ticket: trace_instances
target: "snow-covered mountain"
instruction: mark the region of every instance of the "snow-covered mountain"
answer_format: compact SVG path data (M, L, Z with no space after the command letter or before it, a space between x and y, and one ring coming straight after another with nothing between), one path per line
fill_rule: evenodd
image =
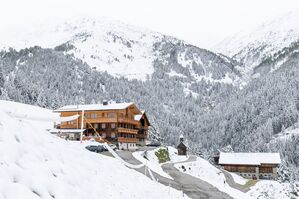
M162 35L142 28L138 28L118 21L113 21L106 18L101 18L97 19L91 18L76 18L63 21L57 21L45 24L40 24L26 30L12 34L6 34L0 42L0 46L8 46L18 50L28 47L39 46L46 48L52 48L59 46L65 50L67 54L72 54L77 58L81 59L86 62L92 67L102 71L106 71L115 76L124 76L128 78L146 79L146 75L151 75L154 70L152 65L153 59L153 53L152 49L153 43L160 39Z
M67 142L51 134L45 130L53 127L53 123L49 121L42 121L37 118L52 117L53 112L50 110L18 103L6 101L0 101L0 199L48 199L59 198L63 199L68 198L80 199L113 198L141 199L158 198L181 198L183 193L153 181L137 171L128 168L116 159L90 152L85 149L78 143ZM36 116L37 120L19 115L19 112L31 116Z
M18 50L35 46L40 46L43 48L54 48L59 51L69 54L87 63L90 67L99 71L106 71L110 74L116 77L124 77L130 79L146 80L156 71L156 67L163 67L160 65L168 65L169 76L173 76L174 72L182 77L190 76L197 81L203 80L212 83L216 82L221 83L235 83L235 80L239 80L238 75L233 71L236 64L226 57L221 56L206 50L190 45L184 41L142 28L130 25L117 21L104 18L77 18L73 19L67 19L29 27L21 31L15 31L11 34L8 30L5 34L0 33L0 45L5 49L11 47Z
M295 43L299 41L299 25L298 21L299 17L299 11L286 14L264 23L250 32L242 32L232 36L233 37L228 38L216 45L213 49L217 52L224 54L235 59L244 64L244 67L239 70L244 74L250 74L254 73L254 68L270 57L273 57L284 49L290 47ZM281 60L278 67L282 64L284 60Z

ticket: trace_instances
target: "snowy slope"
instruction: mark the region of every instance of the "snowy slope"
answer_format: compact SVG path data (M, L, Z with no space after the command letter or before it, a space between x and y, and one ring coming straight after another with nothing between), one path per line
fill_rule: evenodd
M0 46L5 47L12 47L18 50L26 47L39 46L46 48L52 48L66 43L70 48L64 49L68 54L72 54L77 58L81 59L87 63L92 67L102 71L106 71L115 76L124 76L130 79L134 78L139 79L145 79L147 75L151 75L154 69L152 65L153 57L152 47L154 42L160 39L160 34L149 31L145 29L128 25L118 21L110 20L106 18L82 18L78 17L72 19L52 21L46 24L39 24L21 31L16 31L12 33L8 32L0 32Z
M251 188L251 189L247 194L254 198L263 199L280 199L299 198L291 194L292 190L290 184L291 183L281 183L276 181L268 180L263 180L258 182L257 183L257 184Z
M215 46L213 50L234 58L239 61L245 64L245 68L241 70L244 73L248 73L252 72L253 68L262 62L262 60L269 56L273 55L284 48L290 46L294 42L299 41L299 25L298 21L299 17L299 11L286 14L264 23L250 32L242 32L235 35L231 37L226 39Z
M75 199L96 198L179 198L183 195L179 192L152 181L134 170L127 168L115 159L90 152L75 144L65 141L46 132L46 129L53 125L51 122L45 122L16 118L7 113L7 109L13 110L22 110L28 113L42 116L46 114L51 115L51 111L17 103L0 101L0 199L33 199L38 198L49 199L54 198L58 199L73 198Z
M203 159L198 157L196 161L192 162L175 164L175 167L182 172L183 172L198 178L207 182L214 186L221 191L227 193L232 197L238 199L243 199L247 198L256 199L276 199L299 198L296 196L292 193L291 183L281 183L276 181L270 180L260 180L253 186L252 186L248 192L244 193L240 191L229 186L224 175L221 170L217 168L212 165L207 161ZM246 184L247 180L231 172L236 183L241 184Z
M130 25L117 21L103 18L77 17L72 19L50 20L46 25L45 22L36 24L32 27L19 28L17 31L7 30L0 30L0 49L4 49L8 51L9 47L19 50L27 47L40 46L43 48L53 48L57 51L72 55L76 58L85 62L93 69L103 72L105 71L116 77L124 77L130 79L147 80L158 68L167 73L169 77L186 77L187 81L191 79L197 82L205 81L210 84L221 83L238 85L240 81L239 76L234 69L237 63L225 57L189 44L179 39L175 38L142 28Z
M244 193L238 190L231 187L226 183L226 179L222 171L212 165L206 160L202 159L204 158L197 157L196 161L192 162L184 163L179 163L175 164L175 167L182 172L186 173L202 180L207 182L215 187L221 191L226 193L230 195L232 197L237 199L242 198L242 199L251 198L251 197Z

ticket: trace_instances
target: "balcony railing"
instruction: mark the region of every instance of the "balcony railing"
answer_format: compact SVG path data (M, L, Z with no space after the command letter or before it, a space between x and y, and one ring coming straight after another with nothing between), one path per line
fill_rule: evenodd
M90 123L115 123L117 122L117 118L104 118L100 117L102 118L85 118L86 121Z
M138 142L137 141L137 139L135 138L131 138L119 137L117 138L118 142L134 143Z
M137 134L138 132L138 130L134 129L130 129L119 127L118 128L118 132L121 133L122 133Z

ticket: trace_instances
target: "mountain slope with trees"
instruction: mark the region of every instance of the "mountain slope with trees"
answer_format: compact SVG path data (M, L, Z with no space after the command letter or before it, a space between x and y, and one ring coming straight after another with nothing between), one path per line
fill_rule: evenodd
M274 139L276 135L293 126L298 122L299 92L299 64L298 45L294 43L275 53L264 58L255 69L261 75L245 82L241 63L230 58L193 46L175 38L160 35L159 40L155 40L150 47L153 71L144 79L129 78L125 76L119 76L93 68L89 63L70 52L74 47L72 42L64 42L51 48L46 48L37 46L18 50L11 48L0 52L0 83L1 99L11 100L54 109L67 104L100 103L105 99L112 99L118 101L133 101L146 111L156 130L167 144L176 145L180 134L184 134L188 142L191 152L202 152L207 155L220 148L230 145L234 151L278 151L282 154L287 166L294 174L298 174L299 159L298 146L299 138L295 136L291 139L281 140Z

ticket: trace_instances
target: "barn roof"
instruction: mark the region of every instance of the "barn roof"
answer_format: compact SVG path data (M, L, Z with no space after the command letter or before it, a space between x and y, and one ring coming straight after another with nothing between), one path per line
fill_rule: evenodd
M226 153L222 152L220 153L219 164L222 165L252 165L271 164L279 164L281 163L280 154L278 153Z

